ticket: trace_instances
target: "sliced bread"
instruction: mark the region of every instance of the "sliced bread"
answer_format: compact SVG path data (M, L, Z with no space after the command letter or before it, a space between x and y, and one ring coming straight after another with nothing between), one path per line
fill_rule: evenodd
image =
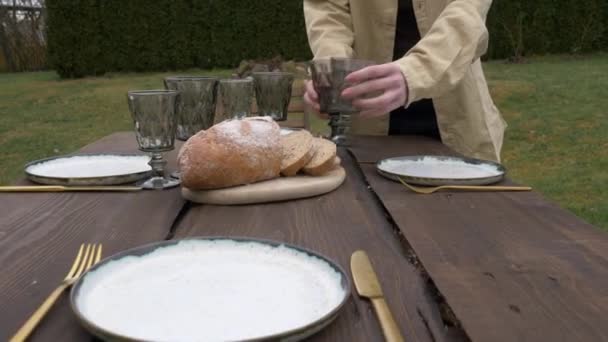
M324 174L333 169L335 164L335 159L337 155L337 149L335 143L322 138L313 138L314 142L314 154L312 158L302 169L304 173L314 176L319 176Z
M281 143L283 150L283 156L281 166L281 174L285 176L295 176L312 158L314 153L313 144L313 137L307 130L300 130L289 134L281 136Z

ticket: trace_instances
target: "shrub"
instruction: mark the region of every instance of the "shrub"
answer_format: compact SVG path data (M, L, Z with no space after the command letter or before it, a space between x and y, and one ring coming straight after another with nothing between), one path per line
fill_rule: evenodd
M500 58L511 57L520 58L526 55L553 53L577 53L608 48L606 36L608 32L608 2L604 0L494 0L493 5L488 17L488 25L491 35L490 47L488 57L493 58Z
M191 68L236 67L241 60L267 58L279 55L286 59L306 60L311 57L306 37L301 0L128 0L47 0L48 16L48 51L50 64L63 77L76 77L101 74L107 71L159 71ZM520 58L532 54L585 52L608 48L608 0L495 0L487 21L491 36L488 58Z
M192 68L229 67L236 66L242 59L263 58L280 55L288 59L310 59L310 54L305 33L301 1L267 0L263 1L213 0L132 0L128 1L108 0L47 0L49 50L50 64L63 77L77 77L101 74L107 71L159 71Z

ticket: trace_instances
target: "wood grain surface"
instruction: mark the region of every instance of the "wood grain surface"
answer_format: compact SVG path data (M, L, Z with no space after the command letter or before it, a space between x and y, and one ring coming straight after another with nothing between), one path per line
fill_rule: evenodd
M430 138L422 136L385 136L381 137L375 136L353 136L350 141L348 148L356 157L357 162L361 164L374 164L382 159L402 156L407 155L445 155L456 156L458 155L440 143Z
M608 341L608 235L547 201L536 193L503 193L443 192L430 195L419 195L407 190L401 185L380 176L373 165L363 163L362 168L367 180L390 214L415 252L422 265L446 300L472 341ZM406 137L387 140L363 138L352 151L356 157L366 162L394 156L424 153L454 154L440 143L417 143Z
M105 256L134 246L165 239L176 217L184 205L178 188L162 191L144 191L133 193L0 193L0 269L2 273L0 280L0 340L7 340L20 326L65 276L71 265L81 243L92 242L103 243ZM87 340L91 337L80 328L69 308L67 292L54 307L32 336L32 340L63 341ZM133 133L120 133L111 135L83 148L81 152L137 152L137 146ZM167 159L174 163L176 152L168 153Z
M378 175L373 164L382 158L420 154L455 154L440 143L422 137L355 137L350 148L360 165L344 150L339 151L348 176L345 183L335 191L322 196L286 202L240 206L221 206L186 204L179 195L179 189L130 193L0 193L0 340L6 340L29 316L65 275L80 244L84 242L102 242L105 256L152 241L195 236L247 236L284 241L312 249L336 261L350 274L348 266L351 253L359 248L367 251L378 274L388 303L407 341L449 341L469 338L475 341L608 341L608 235L533 193L488 193L442 192L430 195L418 195ZM317 341L383 341L382 333L370 303L358 297L353 288L353 295L337 320L311 339ZM93 338L76 323L65 294L31 337L33 341L87 341ZM138 152L133 133L120 133L108 136L84 148L82 152ZM445 302L463 329L445 326L441 314ZM171 166L175 166L175 151L167 156Z
M443 326L435 300L427 287L426 281L407 260L406 250L375 200L362 181L362 175L349 155L340 153L347 175L345 183L335 191L319 197L271 204L239 206L194 205L179 224L176 231L176 238L199 236L245 236L269 239L291 243L317 251L336 261L350 274L349 263L351 254L359 248L368 252L380 279L389 305L407 341L435 341L454 340L459 334ZM353 288L353 296L337 320L313 339L320 341L383 341L381 330L370 303L358 297Z

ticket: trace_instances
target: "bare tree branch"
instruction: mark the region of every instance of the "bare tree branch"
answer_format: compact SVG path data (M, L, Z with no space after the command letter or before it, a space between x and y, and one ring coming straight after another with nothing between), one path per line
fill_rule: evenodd
M46 63L46 43L44 33L44 2L40 0L14 0L10 3L7 3L11 0L0 0L0 50L10 71L38 70L44 68Z

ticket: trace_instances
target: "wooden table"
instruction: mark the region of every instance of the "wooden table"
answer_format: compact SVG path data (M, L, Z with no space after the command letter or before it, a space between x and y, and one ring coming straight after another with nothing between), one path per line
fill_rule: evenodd
M316 250L336 261L348 270L350 254L357 249L367 250L378 273L389 304L407 341L608 341L608 235L545 200L538 193L481 193L445 192L428 195L417 195L379 176L373 164L381 158L411 154L454 154L441 144L421 137L356 137L349 150L339 150L348 179L338 190L323 196L281 203L239 206L193 205L182 200L178 189L132 193L88 193L0 194L0 341L9 338L63 278L79 245L84 242L102 242L106 256L128 248L155 241L188 237L221 235L258 237L288 242ZM382 341L381 331L370 304L354 293L336 322L311 339L315 341ZM91 340L91 336L79 326L68 305L68 296L64 295L33 334L32 341L70 341ZM134 136L129 133L116 133L83 148L87 152L137 152ZM175 152L167 157L174 162Z

